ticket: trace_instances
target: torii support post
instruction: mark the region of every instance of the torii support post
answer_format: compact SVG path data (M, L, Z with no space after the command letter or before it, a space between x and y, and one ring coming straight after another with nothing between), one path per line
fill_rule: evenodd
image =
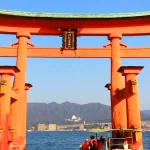
M137 76L143 68L143 66L123 66L119 68L118 72L121 72L124 77L125 75L125 92L127 103L127 125L128 129L136 129L141 130L141 123L140 110L138 96ZM133 135L134 149L137 150L140 148L141 149L143 149L142 134L142 132L134 132Z
M16 118L15 123L15 130L16 130L14 139L13 144L18 146L19 148L20 146L20 150L22 150L22 148L25 144L25 139L23 138L24 134L24 124L23 126L24 120L24 115L25 115L23 110L25 110L21 108L26 106L21 105L24 104L25 98L25 91L24 93L25 87L26 71L26 67L27 51L28 39L30 39L30 33L25 31L22 31L18 32L16 36L17 36L18 40L17 57L16 66L19 68L20 72L15 75L14 84L13 88L18 90L19 92L19 100L14 104L14 108L15 108L13 113L16 115L14 119Z
M117 90L121 88L121 89L124 88L123 79L122 81L122 76L121 74L117 72L119 67L121 66L120 57L120 41L122 38L122 37L121 33L117 32L113 33L111 33L108 37L111 43L110 42L111 50L111 104L112 122L112 128L115 129L123 127L121 128L127 128L127 124L126 107L126 99L124 99L118 100L117 95ZM113 136L114 138L114 133Z
M111 97L111 84L109 83L105 85L105 89L106 87L110 92L110 99ZM111 105L111 100L110 103ZM112 111L112 110L111 109L111 111ZM111 115L112 115L112 114L111 113ZM112 119L112 116L111 117Z
M110 98L111 98L111 84L109 83L105 85L105 88L107 88L110 91ZM112 109L111 109L111 120L112 120ZM112 105L110 100L110 104ZM112 108L112 107L111 108Z
M27 113L27 102L28 90L33 86L29 83L25 83L25 100L23 105L24 107L23 106L24 115L23 122L24 120L23 125L24 126L23 129L24 129L23 132L23 137L26 141L26 127ZM26 147L26 145L23 146ZM26 142L25 141L25 143L26 143Z
M12 140L13 139L9 139L13 136L11 135L10 137L9 131L11 126L10 111L11 98L13 98L17 100L17 97L16 92L11 89L11 77L15 75L20 70L17 67L13 66L0 66L0 73L1 77L0 86L0 112L1 118L0 123L1 123L0 125L2 129L2 133L0 138L1 140L1 150L8 150L8 142Z

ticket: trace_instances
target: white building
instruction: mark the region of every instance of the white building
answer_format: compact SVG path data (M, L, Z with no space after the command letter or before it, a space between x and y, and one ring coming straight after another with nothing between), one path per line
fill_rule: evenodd
M71 119L65 119L68 121L78 122L82 120L80 117L77 117L74 115L73 114Z

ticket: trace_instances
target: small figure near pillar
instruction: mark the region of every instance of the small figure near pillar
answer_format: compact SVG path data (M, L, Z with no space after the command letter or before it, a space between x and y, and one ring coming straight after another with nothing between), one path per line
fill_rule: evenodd
M143 66L123 66L119 68L118 72L122 73L123 76L125 76L125 93L127 104L127 125L128 129L135 129L140 130L135 132L133 134L134 149L137 150L140 148L141 149L143 149L142 134L142 132L140 132L141 128L141 121L140 110L138 96L137 76L143 68Z

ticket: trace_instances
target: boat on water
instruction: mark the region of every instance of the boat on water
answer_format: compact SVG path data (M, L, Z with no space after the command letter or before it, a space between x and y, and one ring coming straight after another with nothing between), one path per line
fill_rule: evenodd
M88 130L86 131L96 135L97 136L95 136L97 140L98 138L98 134L101 133L106 132L108 136L108 137L104 139L106 139L105 143L101 149L102 150L113 150L117 149L122 150L132 150L128 147L133 147L133 132L142 132L142 130L130 129L91 129L93 130ZM124 133L128 133L129 136L124 138L112 138L111 135L112 132L119 132L117 131ZM82 150L82 145L80 145L79 148L79 150ZM124 141L127 141L125 144ZM129 141L131 142L128 142Z

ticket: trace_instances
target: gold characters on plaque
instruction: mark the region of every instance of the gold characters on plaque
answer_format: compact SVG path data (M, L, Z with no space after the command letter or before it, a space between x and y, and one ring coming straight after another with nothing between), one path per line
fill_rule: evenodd
M62 30L62 49L65 50L76 50L77 48L77 40L76 31L78 30L74 30L68 29L70 30Z

